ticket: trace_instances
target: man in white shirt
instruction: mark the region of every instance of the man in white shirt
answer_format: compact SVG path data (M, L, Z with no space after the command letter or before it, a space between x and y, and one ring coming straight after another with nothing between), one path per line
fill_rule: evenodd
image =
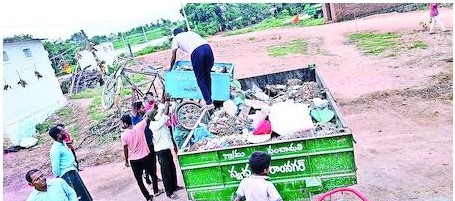
M195 32L190 31L184 32L182 29L178 28L173 31L174 37L172 41L172 53L170 70L174 66L176 58L177 49L181 49L183 51L191 55L191 61L198 85L201 91L206 104L205 108L209 109L214 109L214 107L211 96L212 95L211 88L211 77L210 73L212 68L214 64L214 58L212 50L208 42Z
M172 199L179 199L177 195L174 192L181 189L181 188L177 186L177 180L175 164L173 160L171 149L174 148L173 140L169 128L165 124L169 117L169 97L166 93L163 97L163 103L158 104L158 109L151 110L147 117L150 120L149 127L153 134L153 141L154 147L160 166L163 183L167 196Z

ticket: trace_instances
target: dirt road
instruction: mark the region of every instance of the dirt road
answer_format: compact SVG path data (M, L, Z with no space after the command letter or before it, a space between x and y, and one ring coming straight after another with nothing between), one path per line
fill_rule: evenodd
M315 63L321 71L326 83L336 98L357 142L355 149L358 172L358 183L357 188L372 200L384 201L397 200L452 200L452 173L453 169L452 152L452 97L453 63L445 61L453 56L452 33L430 35L420 30L419 22L427 17L429 11L416 11L407 13L396 13L377 15L356 20L314 27L290 28L281 28L228 37L216 36L209 39L213 47L217 61L233 62L236 66L235 76L239 78L275 72L303 67L310 63ZM134 181L131 171L123 166L123 162L118 162L89 168L81 173L95 200L143 200L142 196ZM368 56L363 54L352 44L347 41L347 34L358 31L397 32L403 36L403 42L421 40L428 44L428 49L406 49L401 51L394 57ZM299 38L304 38L309 41L309 55L291 55L276 58L267 56L266 47L275 44L281 44ZM164 51L140 58L156 65L168 66L170 57L170 51ZM21 200L32 190L25 184L14 190L6 189L4 193L5 200ZM443 23L452 29L453 9L441 9ZM188 55L179 54L177 59L188 60ZM185 192L179 190L179 195L184 199ZM155 200L167 200L164 195Z

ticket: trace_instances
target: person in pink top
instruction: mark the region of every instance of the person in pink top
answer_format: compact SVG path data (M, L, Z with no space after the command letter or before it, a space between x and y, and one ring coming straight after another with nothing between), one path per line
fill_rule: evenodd
M156 109L157 104L155 104L155 100L154 96L152 92L147 92L145 97L146 101L145 102L144 108L146 112L152 110L152 109Z
M142 174L144 170L147 172L152 172L152 161L153 161L150 157L150 153L146 139L144 131L147 125L148 115L145 115L142 121L133 126L131 118L129 114L126 114L121 117L122 125L124 131L121 135L121 141L124 149L125 163L126 168L131 166L135 178L143 195L147 201L152 200L153 196L149 194L148 190L146 188L142 179ZM164 192L156 187L152 190L154 190L154 195L157 196Z
M431 21L430 28L430 34L434 34L433 29L436 22L440 27L443 32L447 32L448 31L442 22L439 16L438 5L437 3L430 3L430 8L429 6L430 12Z

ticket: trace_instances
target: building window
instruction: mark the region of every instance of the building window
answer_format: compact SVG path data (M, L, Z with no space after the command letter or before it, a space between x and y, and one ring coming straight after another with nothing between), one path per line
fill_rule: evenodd
M9 58L6 52L7 51L3 51L3 62L5 62L9 61Z
M32 57L32 53L30 49L31 48L24 48L23 50L24 56L28 58Z

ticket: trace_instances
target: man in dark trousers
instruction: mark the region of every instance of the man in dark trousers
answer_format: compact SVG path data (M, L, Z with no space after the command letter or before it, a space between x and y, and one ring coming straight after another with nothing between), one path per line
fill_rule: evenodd
M149 112L146 119L150 120L149 127L153 134L154 147L160 164L161 173L166 194L170 198L175 200L180 198L174 192L183 188L177 186L177 182L176 169L174 161L171 150L174 146L172 137L169 129L165 124L169 117L169 95L165 94L162 99L162 103L159 104L157 109L154 109Z
M214 64L214 58L212 50L208 42L195 32L190 31L184 32L182 29L178 28L173 31L174 37L172 41L172 54L170 66L170 70L174 66L176 58L177 49L180 49L185 52L191 55L191 61L198 85L201 91L206 104L203 108L210 110L215 108L212 101L211 94L212 96L211 87L211 69Z
M148 123L144 131L144 132L149 149L150 153L149 153L152 165L152 172L148 172L146 168L144 176L146 181L149 185L153 183L153 189L157 188L157 183L161 180L157 177L156 170L156 154L154 150L152 131L148 128ZM143 120L143 116L145 113L145 109L141 102L137 100L137 95L136 91L138 86L132 85L132 108L130 116L131 116L133 126Z
M51 136L54 141L50 150L50 157L52 169L53 174L57 177L65 180L75 191L80 201L91 201L93 200L77 170L76 162L73 154L64 141L66 133L63 129L58 126L53 126L49 131L50 138Z

